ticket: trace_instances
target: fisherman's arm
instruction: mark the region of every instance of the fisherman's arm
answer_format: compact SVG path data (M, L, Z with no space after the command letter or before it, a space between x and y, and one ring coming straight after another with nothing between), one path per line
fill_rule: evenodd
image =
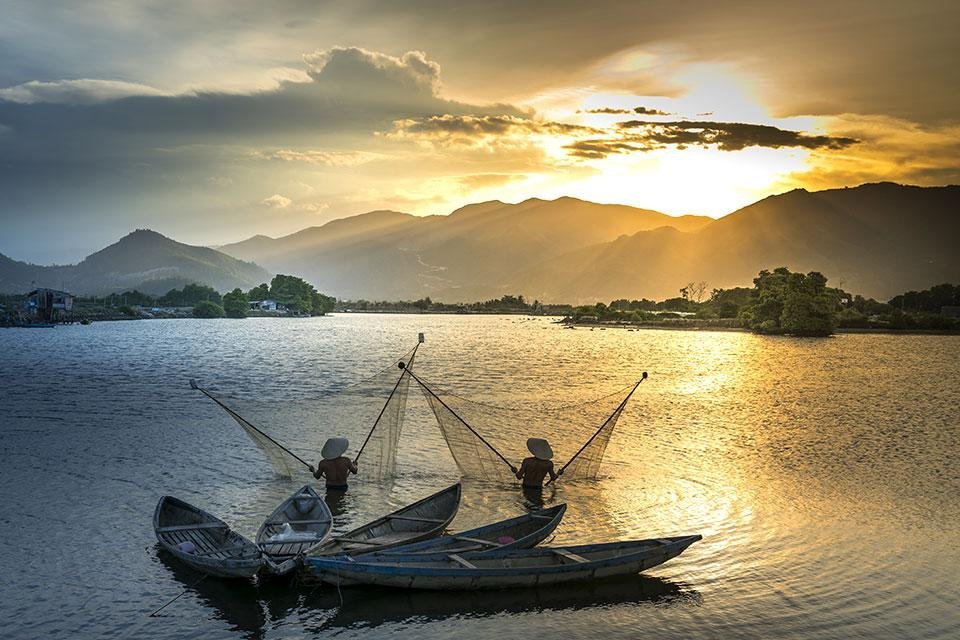
M560 474L555 472L554 469L554 465L551 461L549 468L548 469L549 476L550 474L551 481L556 481Z
M526 459L522 463L519 470L511 466L512 471L514 471L515 477L518 479L522 479L526 471L528 465Z
M349 472L353 474L357 474L358 472L358 468L355 462L353 461L349 461L348 459L348 466Z

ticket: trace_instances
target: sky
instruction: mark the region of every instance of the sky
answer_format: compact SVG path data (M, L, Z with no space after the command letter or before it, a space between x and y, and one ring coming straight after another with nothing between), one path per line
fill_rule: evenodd
M669 213L721 216L764 197L796 188L818 190L886 180L919 185L960 184L960 90L955 67L960 58L960 3L947 1L741 2L573 2L349 1L62 2L0 1L0 254L42 264L75 262L137 228L149 228L190 244L218 245L260 234L278 236L369 210L390 209L422 215L444 214L471 202L572 196L597 202L627 204Z

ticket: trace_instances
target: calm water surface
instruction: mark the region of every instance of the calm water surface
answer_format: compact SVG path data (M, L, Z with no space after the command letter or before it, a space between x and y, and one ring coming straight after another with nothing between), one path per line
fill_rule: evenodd
M824 340L801 340L734 333L561 329L547 320L497 316L340 316L299 320L117 322L42 330L0 330L0 557L4 571L0 592L3 637L136 637L167 638L408 637L473 639L523 636L702 638L957 638L960 621L960 425L960 337L847 335ZM411 347L419 330L429 338L418 355L419 374L465 395L508 403L532 397L566 403L622 387L642 370L651 372L621 419L606 455L606 475L595 483L560 483L545 502L570 504L555 544L699 533L705 537L682 556L641 577L554 589L458 594L398 592L205 580L154 619L145 615L195 581L197 575L157 552L150 519L158 497L170 493L215 512L251 538L265 515L309 476L282 481L227 416L186 385L191 376L225 388L313 403L326 390L369 375ZM355 484L337 509L337 528L342 531L456 481L457 471L421 399L410 393L410 416L401 441L399 477L390 485ZM455 529L518 514L530 505L511 487L469 481ZM367 426L299 423L287 425L275 434L312 458L327 436L343 432L357 443ZM525 425L515 433L492 434L501 442L522 442L535 426ZM555 449L570 451L579 443L555 434Z

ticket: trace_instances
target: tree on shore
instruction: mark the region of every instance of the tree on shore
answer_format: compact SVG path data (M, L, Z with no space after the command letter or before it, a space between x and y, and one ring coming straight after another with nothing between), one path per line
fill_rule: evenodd
M188 307L195 306L202 301L208 301L219 305L222 300L221 296L216 290L209 286L198 284L187 284L181 289L172 289L158 299L157 302L160 306L169 307Z
M224 316L224 309L219 305L209 301L203 300L194 305L193 310L194 317L199 318L219 318Z
M239 288L233 290L223 295L223 309L226 317L235 318L246 318L249 308L249 300L246 294Z
M762 333L784 333L799 336L830 336L837 326L837 302L833 291L826 287L827 278L815 271L806 274L790 272L786 267L780 267L771 272L763 269L754 280L754 288L749 302L739 315L747 328Z
M268 284L263 283L251 289L248 293L248 301L263 301L270 298L270 289Z
M271 298L294 313L309 315L322 315L333 310L336 299L320 293L311 285L302 279L294 276L279 274L272 279L269 292Z

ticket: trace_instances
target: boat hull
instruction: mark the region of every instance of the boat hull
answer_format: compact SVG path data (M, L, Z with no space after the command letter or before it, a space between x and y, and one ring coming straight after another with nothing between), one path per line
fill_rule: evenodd
M484 555L466 554L458 558L470 564L475 561L479 565L472 568L455 563L442 567L425 565L441 562L444 554L422 558L417 562L402 563L390 562L362 563L360 559L312 558L307 560L309 567L318 573L321 580L330 584L342 586L371 585L396 588L426 590L473 590L535 587L582 581L589 581L639 573L664 563L680 554L701 536L697 535L673 539L669 542L624 555L591 561L531 567L508 566L508 562L523 558L524 551L518 551ZM570 547L561 551L580 551L612 545L590 545L583 547ZM557 550L538 549L531 552L540 556ZM502 566L497 566L498 558Z

